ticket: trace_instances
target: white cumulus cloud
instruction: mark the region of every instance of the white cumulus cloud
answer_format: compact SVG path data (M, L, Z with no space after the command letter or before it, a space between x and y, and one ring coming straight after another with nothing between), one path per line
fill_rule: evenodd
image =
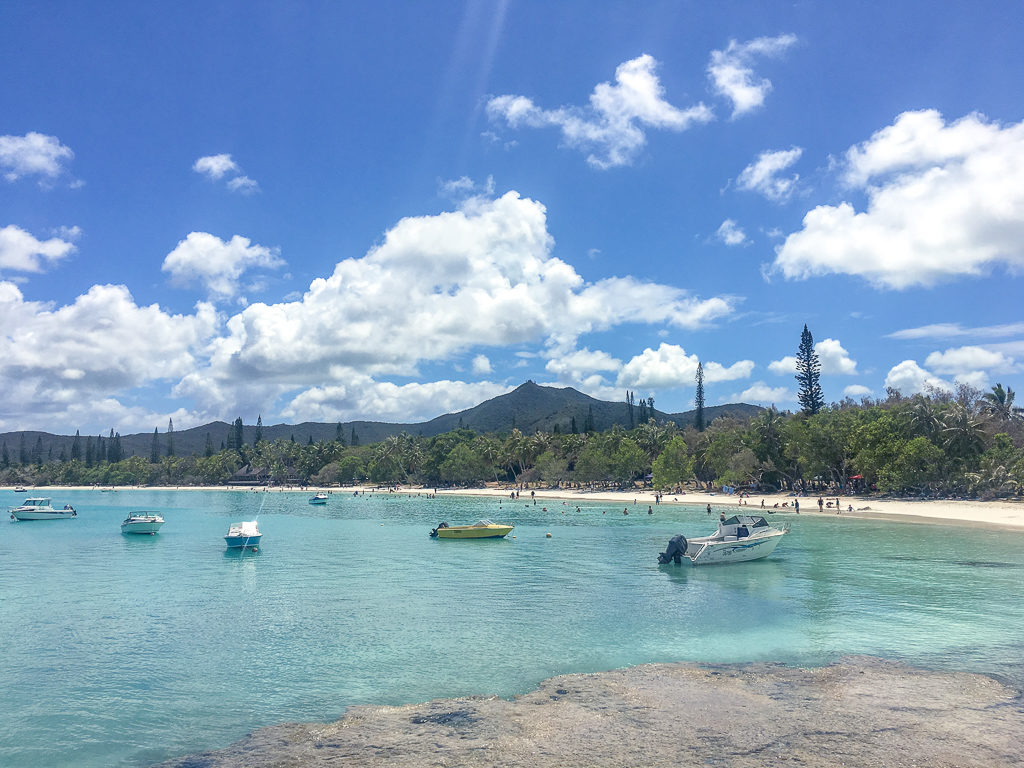
M725 50L713 50L707 69L714 91L733 103L733 118L754 110L762 105L773 84L766 78L757 79L751 66L757 57L780 55L796 42L797 38L790 33L773 37L761 37L742 43L731 40Z
M950 393L953 389L951 384L929 372L920 366L913 360L904 360L892 368L887 375L885 381L885 387L895 389L905 396L926 392L929 388Z
M796 395L785 387L772 387L761 381L757 381L744 391L734 395L730 398L730 402L743 402L767 404L796 401Z
M248 238L236 235L226 243L210 233L192 232L173 249L164 259L162 270L169 273L175 281L185 285L195 280L203 284L212 297L224 299L236 297L240 290L240 278L246 271L257 268L271 269L279 267L285 263L279 256L278 249L252 244Z
M45 267L56 263L76 251L76 246L70 241L55 237L42 241L13 224L0 228L0 269L37 273L44 271ZM69 237L77 237L80 230L73 228L67 232Z
M130 396L131 390L160 381L174 381L198 367L198 353L215 333L218 323L213 306L200 304L193 315L171 315L156 305L138 306L125 286L95 285L68 305L57 307L25 300L18 288L10 282L0 282L0 375L4 396L0 411L0 431L6 428L40 428L40 421L67 433L83 423L95 423L101 414L109 414L117 430L153 428L152 412L117 399ZM25 425L26 414L32 414L35 424Z
M622 366L615 386L656 389L686 386L694 386L699 359L696 354L687 354L683 348L675 344L662 343L656 350L648 348ZM717 362L707 362L703 364L705 384L748 378L754 367L753 361L741 360L727 367Z
M454 211L400 220L364 257L341 260L330 277L314 280L300 300L273 304L254 303L227 320L226 333L212 344L208 363L181 380L175 392L226 408L230 403L278 397L316 381L321 388L339 385L354 377L417 376L419 363L451 360L477 348L540 345L552 359L576 349L576 340L583 334L608 330L624 323L643 323L685 328L701 327L733 312L733 300L717 297L701 300L676 287L623 277L588 283L568 264L552 255L553 241L547 230L545 206L510 192L496 199L470 198ZM309 401L293 395L296 404Z
M538 107L527 97L519 95L504 95L491 98L486 105L487 113L492 120L504 120L511 128L528 127L534 128L555 127L560 129L564 144L588 152L587 160L592 166L602 169L630 164L646 142L645 128L682 131L694 124L707 122L713 119L713 112L701 103L681 110L665 100L663 88L655 72L658 62L647 54L618 65L614 83L603 82L596 86L586 108L564 107L549 110Z
M22 177L36 175L52 180L64 173L63 163L72 159L75 155L70 148L62 144L57 137L29 131L25 136L4 135L0 137L0 170L7 181L15 181Z
M831 375L857 375L856 363L838 340L827 338L814 344L814 349L819 359L822 374ZM795 375L797 362L795 356L786 356L779 360L769 363L768 370L777 375Z
M856 398L868 396L872 394L872 390L866 386L858 384L850 385L844 388L843 393L846 397Z
M942 352L937 351L929 354L925 361L925 365L931 370L941 374L954 375L963 375L981 370L986 370L994 373L1013 372L1016 368L1013 358L1009 357L1002 352L990 350L979 346L965 346L957 348L948 349Z
M787 178L779 175L799 160L803 152L802 148L795 147L789 150L768 151L761 153L756 161L745 168L737 178L737 187L742 190L757 192L770 199L780 201L788 199L794 190L799 179L799 174L794 174Z
M376 381L367 377L358 377L348 382L313 388L304 391L291 400L282 411L282 417L295 421L343 421L359 419L394 421L425 421L437 416L466 409L511 390L507 385L490 382L471 383L447 380L399 385L389 382Z
M472 361L472 372L479 375L484 374L488 374L492 372L492 366L488 357L482 354L477 354Z
M897 290L986 274L1000 265L1015 273L1024 266L1024 122L1002 126L974 113L947 125L936 110L903 113L894 123L846 153L846 181L863 186L868 198L867 210L858 213L850 202L819 206L805 214L802 230L789 235L776 252L773 270L792 280L830 274L859 275L876 287Z

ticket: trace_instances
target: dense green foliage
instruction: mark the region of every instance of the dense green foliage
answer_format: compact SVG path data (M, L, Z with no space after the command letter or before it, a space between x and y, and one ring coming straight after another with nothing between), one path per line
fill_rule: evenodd
M783 413L771 408L750 419L716 418L703 431L649 418L631 429L617 425L603 432L478 433L464 428L429 437L394 435L371 445L360 446L354 436L304 444L287 439L241 444L241 419L236 420L227 445L217 453L208 439L205 455L179 456L154 450L150 458L121 456L118 435L86 440L84 452L75 446L70 457L43 455L42 445L1 446L0 484L151 485L225 484L245 466L276 484L416 483L431 486L470 486L488 482L626 486L650 480L654 488L671 491L692 482L764 489L868 491L919 496L976 496L985 498L1018 495L1024 488L1024 418L1013 402L1014 390L997 385L986 395L962 386L955 395L939 392L906 398L892 391L886 400L838 403L821 409L815 415Z

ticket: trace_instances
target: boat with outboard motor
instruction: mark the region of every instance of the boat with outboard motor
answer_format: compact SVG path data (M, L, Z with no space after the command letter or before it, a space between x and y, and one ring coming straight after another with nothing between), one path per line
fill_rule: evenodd
M716 533L709 536L687 539L681 534L671 538L665 552L659 554L658 563L665 564L672 562L679 565L684 556L694 565L743 562L762 558L771 554L789 529L788 524L780 528L769 525L764 517L749 515L735 515L719 523Z
M156 534L165 521L157 512L149 511L138 511L130 513L126 519L121 523L121 532L127 534Z
M11 519L20 521L27 520L43 520L72 518L77 516L75 509L69 504L62 509L53 509L50 498L37 497L26 499L22 505L10 509Z
M512 525L495 523L487 519L482 519L472 525L458 526L450 526L445 522L440 523L438 527L430 532L430 537L450 539L467 539L500 538L505 536L513 529Z
M328 503L328 494L324 492L319 492L314 495L308 499L308 504L320 505Z

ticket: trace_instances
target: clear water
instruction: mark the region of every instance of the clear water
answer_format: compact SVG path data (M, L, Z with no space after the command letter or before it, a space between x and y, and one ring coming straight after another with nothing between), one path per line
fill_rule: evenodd
M0 766L136 766L230 743L256 727L287 721L336 719L348 705L405 703L468 694L514 695L555 674L603 670L656 661L827 663L847 654L872 654L933 668L985 671L1024 689L1024 534L831 517L786 516L794 530L767 560L715 567L658 566L655 559L673 533L706 534L715 524L700 508L630 506L630 516L608 503L530 505L495 499L334 495L327 506L309 506L306 494L268 493L259 522L265 537L260 553L227 552L222 538L230 522L254 517L263 497L251 492L57 491L53 504L73 503L78 519L0 524ZM439 522L470 523L481 517L515 523L514 538L468 542L429 539L427 533ZM160 509L168 522L158 536L122 536L119 525L127 510Z

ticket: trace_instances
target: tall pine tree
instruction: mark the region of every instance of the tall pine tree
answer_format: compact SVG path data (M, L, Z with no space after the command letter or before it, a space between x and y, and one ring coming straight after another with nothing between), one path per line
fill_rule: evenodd
M241 417L237 417L233 424L233 436L234 446L237 452L241 454L244 443L244 432L243 423Z
M695 412L695 427L699 432L703 432L705 428L704 403L704 377L702 363L698 362L696 377Z
M803 329L796 359L796 379L798 383L798 400L804 413L809 416L817 414L825 405L823 394L820 384L820 362L814 348L813 336L805 323Z
M263 429L261 413L260 415L259 413L254 436L253 445L256 446L263 438Z
M151 463L156 464L160 462L160 449L158 431L159 430L155 426L151 446L151 454L150 459Z
M71 460L82 460L82 449L80 432L77 428L71 447Z
M170 417L167 432L167 456L172 458L175 454L174 440L173 433L174 435L173 421Z

